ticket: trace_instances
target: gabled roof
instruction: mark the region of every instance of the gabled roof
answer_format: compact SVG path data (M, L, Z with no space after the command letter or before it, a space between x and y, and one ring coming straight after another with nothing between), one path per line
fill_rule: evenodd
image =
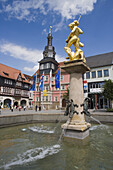
M39 75L39 68L31 77L33 78L35 74Z
M86 61L87 65L91 68L99 67L111 65L113 64L113 52L111 52L109 53L101 54L89 57L86 57Z
M29 81L27 81L27 80L21 71L17 69L10 67L0 63L0 76L15 80L17 80L17 79L19 75L20 73L21 75L23 83L24 82L29 83Z

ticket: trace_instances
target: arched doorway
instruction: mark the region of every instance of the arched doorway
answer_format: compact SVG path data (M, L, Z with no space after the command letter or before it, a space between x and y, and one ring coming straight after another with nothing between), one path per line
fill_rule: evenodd
M9 99L5 99L4 102L4 107L9 108L11 105L11 100Z
M62 107L66 107L66 100L64 98L62 101Z
M20 103L22 107L26 106L26 100L21 100L21 103Z
M14 103L14 108L16 105L16 109L18 106L18 102L16 100Z

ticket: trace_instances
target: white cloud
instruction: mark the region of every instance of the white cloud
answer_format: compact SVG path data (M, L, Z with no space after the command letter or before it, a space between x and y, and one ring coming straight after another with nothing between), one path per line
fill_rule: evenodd
M28 72L32 73L36 72L39 68L39 65L38 64L33 67L34 68L28 67L24 67L24 70Z
M12 43L6 42L1 44L0 45L0 52L1 52L6 55L8 55L15 58L29 62L35 63L39 61L40 59L41 61L42 56L42 52L41 50L29 49L25 48L27 47L23 47Z
M60 56L61 55L56 55L56 57L55 57L58 62L62 62L66 60L65 58Z
M43 29L42 34L46 34L47 35L48 34L46 29Z
M26 0L28 1L23 0L19 1L20 0L13 0L11 4L10 0L9 0L9 4L5 2L2 8L2 12L4 12L8 13L8 16L11 17L18 18L16 19L22 20L24 19L28 21L28 22L35 21L37 18L38 20L38 14L43 13L41 14L46 15L50 13L48 12L53 12L53 16L56 15L62 16L61 17L61 18L62 23L64 19L75 19L76 15L83 15L87 13L92 11L94 8L94 3L98 2L97 1L97 0L60 0ZM60 25L59 26L58 25L56 29L57 31ZM43 22L42 24L44 24ZM61 22L60 24L62 24Z
M39 66L38 61L40 61L43 57L42 52L44 51L32 49L28 49L25 47L20 46L9 42L5 42L3 43L4 42L0 43L0 52L4 54L4 55L8 55L10 58L10 56L14 58L19 59L24 61L33 63L35 65L32 67L28 67L26 66L22 69L25 71L32 74L33 73L38 69L39 69ZM65 60L65 58L61 57L58 55L56 55L56 60L59 62L61 62Z

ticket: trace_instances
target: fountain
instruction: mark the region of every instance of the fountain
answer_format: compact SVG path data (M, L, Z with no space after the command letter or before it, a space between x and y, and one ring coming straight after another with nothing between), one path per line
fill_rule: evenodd
M19 126L4 128L0 129L0 170L19 170L17 169L25 170L29 169L36 170L50 170L54 169L54 170L85 169L89 170L90 169L112 169L113 162L112 157L113 159L113 146L112 142L113 134L113 126L107 125L92 125L91 130L89 141L86 143L77 144L76 142L69 142L61 140L60 142L58 141L61 133L61 124L49 123L36 123L34 124L28 124ZM57 129L54 131L54 129L57 125ZM27 129L24 131L21 129Z
M76 110L73 111L74 114L71 117L70 121L69 121L62 125L62 128L64 132L64 137L68 138L83 139L84 139L89 136L89 129L91 125L85 121L84 112L82 108L82 104L84 99L83 92L83 85L82 74L86 73L85 72L90 70L91 69L87 66L83 51L80 48L79 50L79 46L82 47L84 46L82 42L81 44L79 37L78 39L79 34L81 34L84 32L78 27L79 23L76 19L75 21L69 24L69 26L71 30L71 32L66 41L67 43L65 47L64 48L66 52L68 55L69 56L65 58L71 60L69 61L64 62L64 66L60 67L63 69L68 73L70 74L70 84L69 99L74 102L71 105L72 111L73 109L72 107L75 107L75 103L76 105ZM72 46L70 45L74 45L75 49L75 52L72 52L70 47Z

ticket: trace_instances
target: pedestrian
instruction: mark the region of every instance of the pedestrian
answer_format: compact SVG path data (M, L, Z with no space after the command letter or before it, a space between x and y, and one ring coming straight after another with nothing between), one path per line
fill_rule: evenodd
M35 107L35 111L37 112L37 104Z
M13 107L12 105L11 110L13 113Z
M26 110L26 106L24 106L24 112Z
M19 106L19 111L21 111L21 106Z
M2 109L0 105L0 115L2 110Z

